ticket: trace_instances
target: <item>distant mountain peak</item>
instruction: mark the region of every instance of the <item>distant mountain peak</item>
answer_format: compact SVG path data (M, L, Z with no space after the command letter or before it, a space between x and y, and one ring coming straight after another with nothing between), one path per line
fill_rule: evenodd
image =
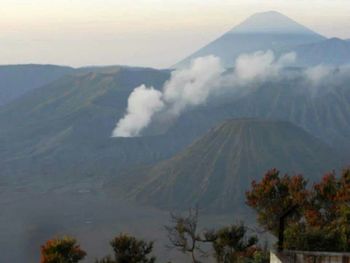
M285 15L279 12L274 10L270 10L270 11L259 12L255 13L248 17L245 21L252 19L281 19L285 20L294 21Z
M195 58L211 55L215 55L221 59L225 67L232 67L236 58L240 55L246 53L251 53L259 51L273 50L276 54L299 45L314 43L325 40L326 38L284 15L275 11L268 11L254 14L226 33L205 46L178 63L173 67L180 68L189 65L191 61Z
M240 24L233 28L230 32L233 33L281 33L288 34L292 33L303 34L311 34L320 35L315 32L311 30L290 18L276 11L269 11L263 12L253 14L245 20Z

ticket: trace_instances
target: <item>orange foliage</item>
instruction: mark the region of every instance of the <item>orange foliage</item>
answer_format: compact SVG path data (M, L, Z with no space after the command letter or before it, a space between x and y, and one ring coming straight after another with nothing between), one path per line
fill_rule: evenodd
M86 256L86 252L81 249L79 245L76 244L76 240L72 238L68 237L64 237L60 239L58 238L48 240L41 248L41 256L40 263L59 263L63 262L68 263L75 263L80 261Z

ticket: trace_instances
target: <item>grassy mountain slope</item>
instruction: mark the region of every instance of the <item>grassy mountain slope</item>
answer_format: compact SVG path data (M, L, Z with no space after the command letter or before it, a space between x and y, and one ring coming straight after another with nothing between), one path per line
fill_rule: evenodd
M313 86L302 78L290 79L261 83L245 89L244 94L238 94L229 96L218 102L198 108L181 116L174 125L170 128L169 133L180 134L191 134L195 137L203 134L212 127L229 118L259 118L284 120L289 121L301 127L313 135L328 143L335 148L339 148L343 151L348 151L350 144L350 89L349 87L350 79L340 79L331 82L327 81L317 87Z
M265 171L274 167L284 172L305 174L311 180L320 176L324 172L339 166L341 162L337 155L331 148L302 129L288 122L251 119L239 119L227 121L212 130L183 151L170 159L161 162L148 169L143 169L135 172L137 180L132 182L127 190L130 198L135 199L142 203L152 204L162 208L186 208L197 205L203 208L224 211L241 208L243 204L244 194L252 181L261 178Z
M143 83L154 86L159 88L169 76L169 72L149 69L138 69L120 68L115 71L107 73L84 73L67 76L47 86L34 90L21 98L7 105L0 110L0 150L2 173L2 181L10 182L15 180L17 175L30 181L33 176L44 175L54 180L55 175L70 177L79 177L79 175L104 174L116 173L113 169L120 168L130 163L146 163L163 157L166 152L171 153L179 149L178 142L169 141L161 136L157 138L153 137L128 139L118 138L110 138L111 133L118 119L122 117L126 108L127 98L133 88ZM162 148L166 144L166 151Z
M243 95L224 96L226 98L216 101L209 101L208 104L185 112L163 135L153 135L160 133L149 131L149 136L138 138L109 138L116 122L124 115L128 96L133 88L143 83L160 88L169 77L169 72L150 69L117 67L111 67L92 72L87 71L68 75L46 86L34 90L0 109L0 164L2 168L1 181L7 183L17 182L19 177L28 183L34 182L33 176L48 178L49 183L67 182L67 178L77 180L91 176L117 176L123 169L136 164L149 164L168 157L180 150L226 119L235 118L257 118L286 120L296 124L336 148L347 149L350 144L350 91L347 87L347 81L340 81L327 85L314 95L312 89L300 80L292 79L258 84L250 89Z
M66 74L68 74L74 71L74 69L70 67L66 67L53 65L41 65L29 64L27 65L6 65L0 66L0 106L8 103L19 97L29 91L42 86L56 80Z
M350 44L348 41L337 38L332 38L321 42L304 45L298 46L291 50L297 53L297 64L300 66L313 66L321 64L332 65L345 65L350 63Z

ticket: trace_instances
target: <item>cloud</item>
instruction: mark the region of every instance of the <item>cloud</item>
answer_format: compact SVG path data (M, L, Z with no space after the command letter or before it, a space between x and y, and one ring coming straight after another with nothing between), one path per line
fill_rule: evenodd
M164 85L161 91L156 90L152 87L148 87L142 85L134 90L129 97L127 109L125 116L118 122L112 134L113 137L130 137L139 136L142 132L152 121L156 114L161 120L172 119L177 117L187 109L204 104L213 96L245 87L249 86L253 81L263 81L278 76L281 69L294 61L295 57L295 53L288 53L277 59L272 51L262 52L260 51L255 53L242 55L236 59L235 69L232 73L227 73L219 58L214 56L201 57L193 60L190 66L186 68L173 71L169 80Z
M273 52L269 50L265 52L259 51L252 54L244 54L238 57L235 64L235 73L237 78L241 81L262 80L273 77L277 76L282 68L295 62L296 57L296 53L288 53L283 55L277 60Z
M350 81L350 65L344 65L338 66L321 64L316 66L310 67L304 70L302 76L303 74L305 84L305 88L309 91L312 96L317 96L326 94L335 90L341 87L345 87L344 83Z
M325 79L331 76L332 73L334 72L335 68L328 65L316 65L318 66L311 67L305 70L304 72L307 79L308 80L314 85L318 85Z

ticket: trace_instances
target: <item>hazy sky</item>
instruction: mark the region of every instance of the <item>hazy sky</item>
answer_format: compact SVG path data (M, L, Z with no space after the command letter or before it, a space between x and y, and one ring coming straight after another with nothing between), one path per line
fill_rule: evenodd
M350 0L1 0L0 7L0 64L29 63L47 63L77 66L96 64L100 65L117 64L159 67L168 67L222 34L255 12L274 10L278 11L328 37L350 38Z

